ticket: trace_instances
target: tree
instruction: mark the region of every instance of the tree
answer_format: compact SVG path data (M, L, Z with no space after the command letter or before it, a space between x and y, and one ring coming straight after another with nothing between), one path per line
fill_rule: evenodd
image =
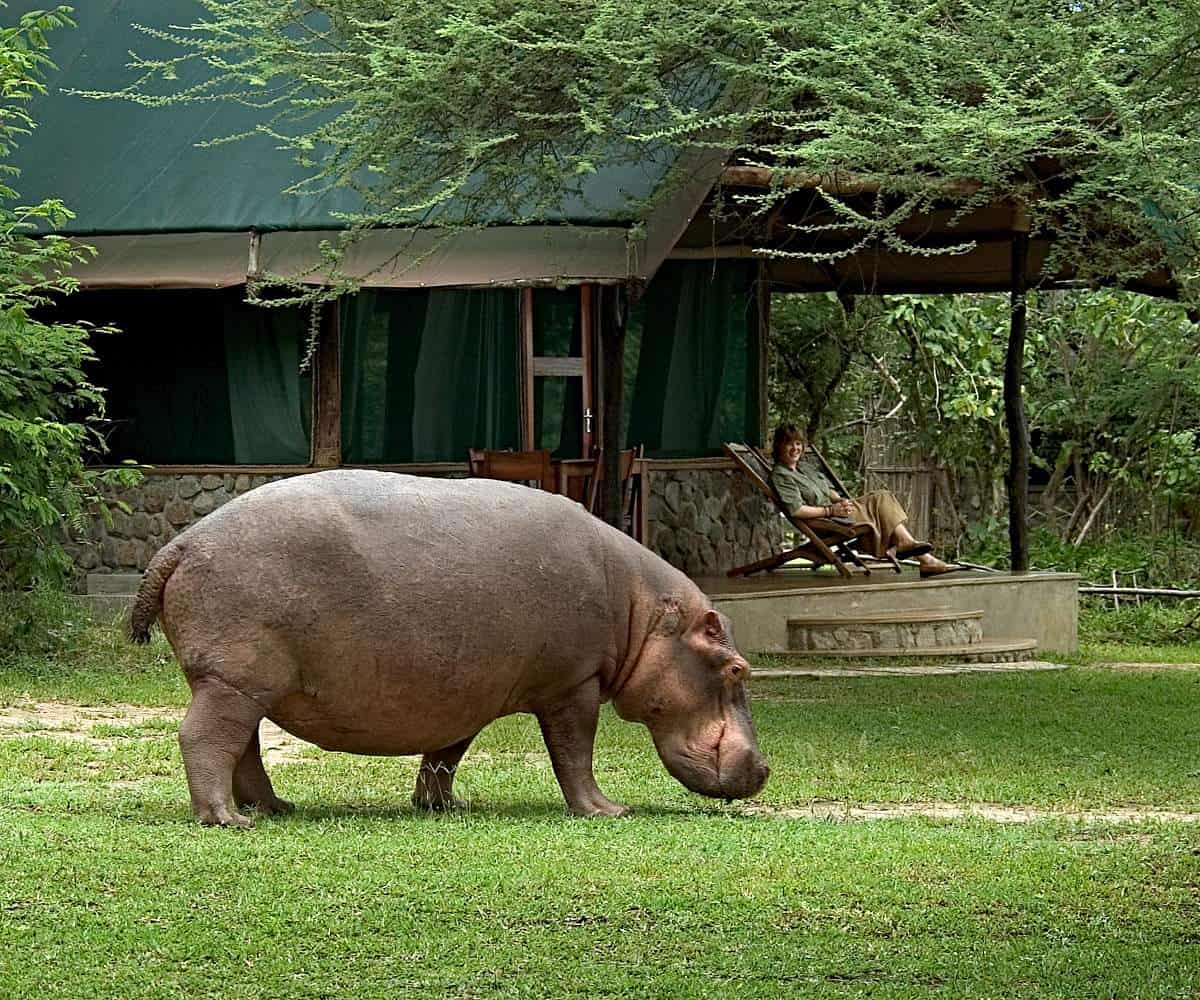
M1106 291L1042 293L1031 297L1032 331L1023 358L1026 403L1034 445L1032 458L1041 487L1039 518L1064 542L1078 546L1086 537L1116 528L1155 532L1182 518L1193 534L1200 525L1195 499L1200 488L1200 333L1180 305L1129 293ZM900 451L925 456L950 472L942 514L962 517L956 528L987 536L1003 520L1003 499L995 489L1008 450L1003 427L995 419L1003 406L1004 335L1010 310L1007 297L999 295L883 297L847 363L841 356L847 325L824 296L798 296L772 307L772 345L776 358L794 350L805 366L773 382L772 406L780 416L803 419L816 411L827 415L821 430L827 449L851 460L861 439L860 428L886 417L887 433ZM812 386L829 393L819 409L814 407ZM968 518L967 497L978 504Z
M104 452L99 421L103 414L103 396L83 372L84 364L94 356L87 341L93 329L81 324L52 324L35 319L34 311L76 288L68 270L91 252L56 235L34 236L40 226L55 227L71 216L58 200L31 206L15 204L18 194L6 185L0 185L0 587L9 588L61 581L72 563L62 547L64 525L82 529L90 506L100 501L99 490L105 485L132 484L139 475L133 470L92 471L84 468L85 457ZM0 159L35 125L22 107L40 88L37 76L48 65L46 32L71 24L66 7L24 16L16 26L0 29Z
M263 130L291 149L310 174L302 188L347 187L360 192L363 206L352 225L478 225L504 213L515 222L557 218L566 195L586 196L586 179L603 166L673 157L698 150L736 151L738 161L774 168L777 184L745 200L763 213L777 205L797 179L824 179L824 195L859 242L912 250L896 230L907 217L937 205L969 209L1007 201L1028 215L1032 229L1057 236L1047 269L1066 263L1083 280L1126 281L1170 265L1185 297L1195 302L1200 223L1200 117L1197 0L1035 0L1018 8L999 0L962 0L915 6L895 0L833 0L820 4L758 0L656 0L652 2L459 0L433 6L374 0L200 0L206 15L185 30L151 33L178 46L176 57L136 60L141 74L122 95L149 104L228 99L261 108ZM872 212L857 211L836 195L839 175L879 193ZM644 218L648 204L628 204L630 219Z

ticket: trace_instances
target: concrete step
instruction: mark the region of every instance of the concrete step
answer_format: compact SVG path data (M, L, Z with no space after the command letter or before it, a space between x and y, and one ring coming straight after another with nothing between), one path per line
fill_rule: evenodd
M962 611L944 608L933 609L901 610L789 617L787 621L788 649L798 651L851 651L866 655L892 650L941 649L973 645L983 640L983 610Z
M770 653L769 655L797 664L844 662L852 665L855 661L887 661L910 658L923 663L941 662L972 663L1009 663L1032 659L1038 644L1032 639L996 638L954 646L928 647L901 649L897 648L794 650Z
M960 661L933 664L925 663L914 665L879 665L853 666L848 664L835 666L823 665L809 665L790 669L756 668L751 675L751 680L790 678L823 679L839 679L861 677L907 676L945 676L972 673L992 673L1054 671L1069 669L1067 665L1053 662L1032 659L1005 663L972 663Z
M142 580L142 573L120 572L122 573L88 573L86 580L86 595L132 595L136 594Z
M135 594L86 594L84 595L74 595L72 599L81 606L93 621L100 623L108 623L126 615L134 602Z

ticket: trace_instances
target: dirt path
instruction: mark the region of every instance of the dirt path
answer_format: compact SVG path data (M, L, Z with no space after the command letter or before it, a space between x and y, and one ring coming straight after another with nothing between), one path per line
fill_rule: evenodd
M106 733L105 728L114 726L131 727L158 722L180 722L185 712L184 708L152 708L119 703L101 706L81 706L55 702L20 702L5 708L0 708L0 740L35 734L57 738L82 740L99 747L108 747L127 736L116 737ZM287 733L269 721L264 719L259 729L264 761L268 764L304 759L306 749L314 749L311 745ZM151 729L145 736L158 735Z

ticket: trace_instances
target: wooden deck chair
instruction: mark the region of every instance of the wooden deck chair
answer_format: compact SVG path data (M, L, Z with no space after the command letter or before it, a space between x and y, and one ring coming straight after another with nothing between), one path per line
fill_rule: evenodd
M644 446L639 444L633 448L621 452L619 466L621 482L622 512L622 524L627 533L645 545L645 515L644 504L645 500L642 479L642 461L644 457Z
M818 448L810 442L806 446L806 451L813 456L825 476L843 497L852 498L853 494L847 489L843 481L839 478ZM875 562L886 562L898 574L902 573L902 568L898 560L890 554L882 559L863 553L856 553L856 561L867 560Z
M505 451L469 449L468 460L473 476L528 484L547 491L555 490L555 478L549 450L519 451Z
M803 558L813 563L814 568L827 564L833 565L841 577L848 578L852 575L845 561L851 561L868 575L869 569L854 550L866 531L828 519L803 519L794 517L778 493L770 477L771 465L757 448L741 443L725 443L723 447L739 471L762 493L769 498L777 511L808 540L802 545L791 548L764 559L729 570L727 576L738 577L771 570L797 558ZM838 488L843 489L835 480L831 479Z

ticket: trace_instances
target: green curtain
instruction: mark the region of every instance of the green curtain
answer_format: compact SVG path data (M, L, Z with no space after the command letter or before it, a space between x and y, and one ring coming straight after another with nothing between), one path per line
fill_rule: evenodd
M266 308L246 305L240 298L226 301L223 331L228 375L229 411L235 464L306 464L310 457L309 422L311 399L311 376L301 376L299 369L305 345L306 323L303 315L298 309Z
M694 457L720 453L723 441L736 440L760 443L758 364L760 337L754 284L758 268L753 262L667 263L661 267L632 313L626 351L627 385L626 444L643 444L654 457Z
M153 464L304 464L309 460L310 377L298 375L305 323L298 310L266 309L244 304L242 289L224 290L84 292L70 297L54 310L51 318L82 318L119 327L120 333L92 337L98 357L94 380L106 389L106 409L111 425L109 462L130 459Z
M464 460L468 447L515 448L519 437L517 291L505 290L366 290L343 301L341 312L342 353L342 425L344 461L357 464Z

